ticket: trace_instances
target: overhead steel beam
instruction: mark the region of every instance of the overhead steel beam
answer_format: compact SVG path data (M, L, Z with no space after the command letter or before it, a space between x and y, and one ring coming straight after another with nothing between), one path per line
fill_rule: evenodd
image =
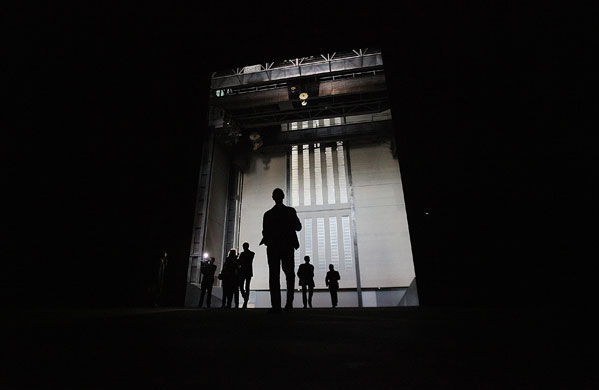
M221 89L277 80L281 80L303 76L321 74L379 66L383 66L382 54L379 52L368 53L368 51L360 49L359 51L353 51L353 55L347 56L340 58L334 56L337 53L322 55L315 61L306 61L307 57L299 58L288 61L290 65L272 66L263 66L261 71L244 74L243 68L236 69L231 73L219 76L217 71L212 77L211 84L211 89Z
M265 139L265 145L260 149L267 150L276 147L295 144L310 143L333 141L375 137L386 136L393 132L392 123L391 119L390 120L377 121L315 128L302 130L286 131L279 132L272 138Z
M351 113L353 115L380 112L390 107L387 96L379 96L368 99L358 98L352 101L335 102L332 97L330 103L315 105L310 108L305 108L274 112L275 111L259 113L239 114L231 113L241 128L248 129L263 126L269 126L298 121L311 120L347 115Z

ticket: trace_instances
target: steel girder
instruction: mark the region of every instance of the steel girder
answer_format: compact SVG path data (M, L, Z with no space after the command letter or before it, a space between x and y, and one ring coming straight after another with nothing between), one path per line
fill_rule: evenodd
M322 54L317 56L298 58L278 63L272 63L259 64L260 70L252 66L233 69L226 72L216 72L212 74L211 86L213 90L230 88L259 83L285 80L286 79L321 74L375 67L384 65L381 52L367 49L357 49L343 55L336 53Z

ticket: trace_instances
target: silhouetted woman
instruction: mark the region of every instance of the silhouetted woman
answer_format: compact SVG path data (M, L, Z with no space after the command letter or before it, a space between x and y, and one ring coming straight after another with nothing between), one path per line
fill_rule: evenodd
M340 276L338 271L334 270L333 264L329 264L329 269L330 271L326 273L325 284L329 287L330 295L331 293L332 305L334 307L336 307L338 302L337 292L339 288L339 284Z
M236 288L238 291L238 271L239 265L237 255L235 249L231 249L223 265L223 268L219 278L222 282L223 296L222 307L231 308L233 298ZM236 307L237 307L239 298L237 294Z

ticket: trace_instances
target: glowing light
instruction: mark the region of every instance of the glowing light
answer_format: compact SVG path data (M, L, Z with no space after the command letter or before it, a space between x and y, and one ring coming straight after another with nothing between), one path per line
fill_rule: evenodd
M301 103L302 106L306 106L307 105L307 101L305 100L304 99Z
M208 253L204 253L203 256L204 260L205 259L209 257Z
M309 97L308 93L304 92L302 92L299 96L300 99L303 100L307 99Z

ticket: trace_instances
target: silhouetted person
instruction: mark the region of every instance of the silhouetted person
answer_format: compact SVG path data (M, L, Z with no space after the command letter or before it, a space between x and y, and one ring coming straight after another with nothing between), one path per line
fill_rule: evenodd
M304 256L305 263L300 265L297 272L297 275L299 279L299 284L302 288L302 293L303 305L305 309L308 304L312 309L312 303L313 291L315 286L314 279L314 266L308 263L311 261L309 256ZM307 292L310 294L307 297Z
M339 288L339 284L338 282L340 279L340 274L334 268L333 264L329 264L329 270L326 275L325 282L326 286L328 286L331 295L332 305L334 307L336 307L338 302L337 292Z
M249 243L245 242L243 245L243 252L240 253L239 258L239 262L240 266L239 271L239 289L244 300L243 307L244 309L247 308L247 304L249 299L250 291L250 283L253 276L253 266L252 266L255 253L249 250Z
M296 209L283 205L284 193L280 188L276 188L272 193L272 197L275 202L275 206L265 212L263 219L263 227L261 244L267 245L267 255L269 267L269 285L271 300L272 312L279 312L281 308L280 275L280 269L282 268L285 274L287 287L286 310L291 310L293 307L293 300L295 276L294 269L294 250L299 248L299 243L296 232L301 230L302 226L297 216Z
M223 298L222 307L231 308L236 289L238 293L238 269L239 265L235 248L231 249L223 265L223 268L218 278L222 281ZM239 298L237 293L236 306L237 307Z
M155 288L154 300L153 305L156 307L163 303L163 297L165 278L166 270L168 262L167 253L166 251L162 251L161 255L158 260L154 271L154 275L155 281L154 280Z
M210 257L209 261L201 262L200 272L202 276L201 285L201 292L198 307L202 307L204 299L205 294L207 294L206 303L207 308L211 308L211 303L212 289L214 282L214 276L217 268L215 264L214 266L215 259L214 257Z

